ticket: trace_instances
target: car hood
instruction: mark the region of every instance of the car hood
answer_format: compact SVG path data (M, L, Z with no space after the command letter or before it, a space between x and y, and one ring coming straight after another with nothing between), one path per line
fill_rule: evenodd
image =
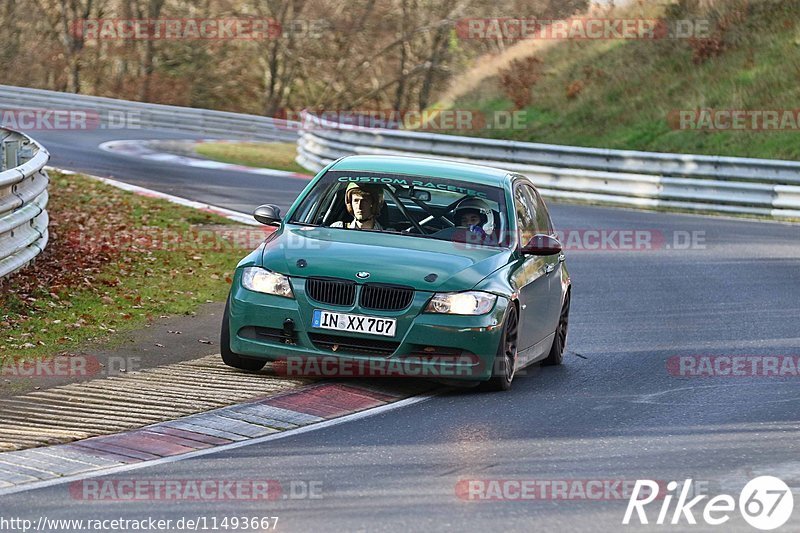
M287 225L266 241L260 262L264 268L297 277L332 277L364 282L394 284L410 286L418 290L437 291L457 291L470 289L491 273L508 263L511 253L509 249L472 246L450 241L374 232ZM363 279L355 275L367 271L370 277ZM434 281L425 281L432 278L435 273Z

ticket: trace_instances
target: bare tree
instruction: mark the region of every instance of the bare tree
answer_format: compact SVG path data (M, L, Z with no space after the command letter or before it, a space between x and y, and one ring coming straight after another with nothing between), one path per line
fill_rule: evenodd
M72 92L81 92L81 84L82 54L85 44L83 26L86 20L90 18L95 8L101 11L107 0L53 0L35 0L37 9L47 22L43 32L46 36L48 35L61 46L64 54L66 66L66 82L63 89Z
M18 21L17 4L16 0L7 0L4 4L0 6L0 63L4 65L10 64L10 61L18 55L20 50L20 41L21 29Z
M78 93L81 89L81 54L85 43L82 31L78 31L84 21L89 18L92 12L93 0L58 0L60 12L60 37L66 55L68 66L68 91Z
M268 116L273 116L285 105L287 93L297 69L298 53L298 43L293 21L302 15L305 4L305 0L256 0L256 8L259 15L270 19L280 30L280 35L275 35L266 40L266 48L262 57L259 62L263 70L263 113Z
M144 54L141 66L141 73L142 81L139 99L142 101L149 101L150 97L151 80L154 68L155 42L152 38L146 40L144 44ZM152 20L159 19L165 0L147 0L146 11L137 2L137 14L139 19L146 18Z
M282 109L392 109L427 108L452 76L468 66L476 56L496 51L506 44L501 41L459 39L454 27L462 17L523 17L562 14L585 4L585 0L511 0L499 4L496 0L33 0L38 17L19 17L20 0L0 0L0 57L6 65L17 61L26 63L25 76L5 78L34 86L182 105L190 105L275 115ZM81 20L100 17L118 19L259 17L272 19L283 32L263 41L231 40L95 40L79 31ZM36 35L38 40L21 42L25 35Z

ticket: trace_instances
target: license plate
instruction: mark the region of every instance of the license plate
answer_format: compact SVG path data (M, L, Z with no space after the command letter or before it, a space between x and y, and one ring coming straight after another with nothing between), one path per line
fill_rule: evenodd
M313 315L312 326L316 328L329 329L341 331L371 334L391 337L395 335L396 327L396 320L394 319L332 312L324 310L314 310Z

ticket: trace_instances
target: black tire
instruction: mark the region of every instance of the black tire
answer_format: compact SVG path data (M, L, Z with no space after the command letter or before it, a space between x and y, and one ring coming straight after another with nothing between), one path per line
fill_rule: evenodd
M566 347L568 328L571 292L567 291L562 307L552 346L547 358L543 360L542 364L548 366L553 366L562 364L563 360L563 354Z
M514 305L511 303L503 327L503 332L493 366L493 375L488 382L484 383L484 390L497 391L505 391L510 390L515 371L514 367L517 355L518 313Z
M265 365L267 361L256 359L246 358L232 352L230 348L229 308L229 302L228 300L224 311L220 339L220 351L223 362L228 366L242 370L254 372L262 369Z

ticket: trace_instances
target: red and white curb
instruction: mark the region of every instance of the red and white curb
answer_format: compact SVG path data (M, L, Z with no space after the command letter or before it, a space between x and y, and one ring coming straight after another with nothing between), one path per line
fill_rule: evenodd
M260 400L213 410L112 435L95 437L67 444L0 453L0 496L110 474L128 471L270 441L362 418L428 400L435 395L433 384L409 384L405 387L338 383L318 383Z
M127 156L197 168L237 172L275 177L309 180L313 177L305 174L266 168L259 168L221 162L195 157L179 155L171 153L161 152L149 146L158 141L135 140L118 140L104 142L98 146L101 150ZM206 142L222 142L211 140L202 140L200 141L186 141L192 144L200 144Z

